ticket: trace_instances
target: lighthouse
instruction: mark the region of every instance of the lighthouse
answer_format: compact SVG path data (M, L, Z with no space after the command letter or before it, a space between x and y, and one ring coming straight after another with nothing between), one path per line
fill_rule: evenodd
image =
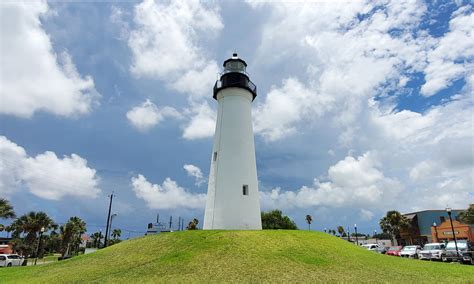
M224 69L216 83L213 90L213 98L218 102L218 111L211 161L207 198L203 228L207 230L218 229L243 230L262 230L254 141L251 114L251 104L257 95L256 86L252 83L246 70L247 64L235 52L231 57L223 62Z

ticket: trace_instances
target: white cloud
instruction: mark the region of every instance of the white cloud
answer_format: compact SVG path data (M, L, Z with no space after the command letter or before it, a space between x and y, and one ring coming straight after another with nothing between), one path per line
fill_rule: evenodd
M75 154L58 158L54 152L47 151L34 157L29 157L23 148L12 142L3 136L0 136L0 156L2 157L0 165L0 192L6 195L10 195L19 189L23 183L31 193L41 198L53 200L58 200L66 196L86 198L96 198L102 190L98 187L99 179L96 174L96 170L87 166L87 161L79 156Z
M176 208L199 209L203 209L205 205L206 195L204 194L195 194L187 191L181 187L174 181L169 178L166 178L161 185L156 184L152 184L141 174L131 179L133 192L134 191L137 197L144 200L150 209L172 209Z
M374 215L374 213L372 211L364 209L361 209L359 213L359 217L364 220L367 221L373 220L372 219Z
M12 194L17 191L21 183L22 163L27 156L25 150L21 147L7 139L5 136L0 136L0 196L8 196Z
M410 179L415 182L425 180L433 177L437 172L437 165L431 161L422 161L416 165L410 170L409 175Z
M270 141L277 140L289 135L296 131L296 127L295 123L309 116L316 117L320 115L329 108L332 101L330 97L316 94L306 88L297 78L290 78L283 81L283 86L280 88L273 87L267 95L264 102L260 104L255 108L253 116L255 123L255 131Z
M377 211L383 210L375 200L399 210L429 209L446 206L447 202L453 206L464 207L474 198L472 187L474 180L474 154L472 147L474 128L472 117L472 87L474 79L472 72L473 43L472 36L472 9L470 5L462 7L453 14L448 32L440 37L433 37L419 25L426 16L426 7L424 1L389 1L382 3L357 1L343 2L311 1L299 5L289 2L252 2L253 7L270 15L262 30L262 37L254 63L265 72L272 70L305 70L305 73L278 72L274 75L284 78L281 86L271 88L266 97L255 109L255 130L268 141L292 137L295 141L316 142L339 153L344 149L363 153L369 150L378 154L376 158L347 157L328 170L328 182L317 179L312 186L305 186L295 191L284 191L277 187L271 192L262 192L262 202L267 206L301 208L312 206L336 206L340 204L362 208L370 207ZM463 91L421 112L400 108L397 104L402 96L430 96L462 77L466 82ZM415 74L424 73L427 81L419 95L410 85ZM340 142L335 146L331 135L336 132ZM370 197L361 203L360 193ZM362 166L368 161L378 161L371 166ZM316 98L331 98L315 104ZM358 178L353 181L348 172L353 172ZM413 107L425 107L417 101ZM351 165L346 173L342 165ZM446 190L451 185L454 191ZM365 169L359 173L355 169Z
M122 40L126 40L129 38L130 34L130 26L128 22L124 19L125 15L128 14L127 11L124 11L118 7L112 5L111 10L110 17L110 21L118 27L118 39Z
M271 117L256 123L256 127L267 140L276 140L297 132L300 127L307 127L309 122L318 120L323 115L327 114L334 125L342 129L339 140L342 145L350 145L357 131L354 127L364 110L364 105L369 98L397 87L407 81L405 73L421 72L425 66L427 49L434 43L425 33L414 31L426 10L422 1L394 1L379 7L377 3L358 1L329 3L325 1L315 1L300 5L284 2L268 3L262 4L270 13L270 19L264 26L261 43L258 48L256 64L274 69L280 68L278 64L296 64L305 67L306 71L307 82L301 83L301 78L288 77L281 88L274 88L269 92L266 101L258 107ZM285 110L288 117L277 117L283 103L288 103L289 107ZM394 36L388 32L393 29L400 31ZM360 15L364 15L364 19L360 20Z
M349 156L329 168L327 181L322 181L315 179L312 187L303 186L298 191L283 191L279 188L274 189L270 192L261 192L261 197L262 207L267 208L291 207L304 208L311 208L319 205L330 207L359 206L368 206L379 208L386 207L388 202L392 202L394 197L398 195L402 189L402 185L398 180L386 177L380 169L380 165L378 159L374 153L368 152L363 155L356 158Z
M422 114L406 110L398 112L394 111L383 112L376 105L372 110L369 125L376 126L375 133L370 143L383 151L385 160L392 169L401 169L405 171L407 178L405 182L407 189L404 195L412 197L401 206L409 210L443 208L448 204L454 207L465 207L474 197L474 192L471 185L474 181L474 152L472 146L474 139L474 120L472 120L472 106L471 81L468 79L468 83L460 94L453 96L451 101L432 107ZM404 176L405 173L397 173Z
M140 105L133 108L127 112L126 116L133 126L142 131L146 131L159 123L168 117L173 118L180 118L181 114L175 109L171 107L164 107L160 109L152 102L148 99Z
M188 121L183 128L183 139L200 139L212 136L215 126L215 113L205 101L205 96L209 95L219 71L219 67L215 60L209 59L203 44L208 40L215 38L223 27L218 6L196 0L190 1L181 0L164 3L151 0L146 0L135 6L134 15L135 28L129 30L128 45L133 53L133 62L130 70L134 75L160 79L166 83L169 88L187 95L189 104L185 117ZM113 22L121 23L117 18L120 13L114 12ZM155 124L151 123L149 127Z
M474 55L474 35L472 31L474 30L474 15L471 10L471 6L464 6L454 13L455 17L449 22L450 31L442 37L438 41L433 49L428 52L428 66L424 69L426 82L421 89L421 93L425 96L431 96L435 94L439 91L450 86L456 80L472 74L474 66L472 62Z
M219 66L213 61L206 66L201 70L190 70L182 74L176 81L171 84L171 87L179 92L191 95L193 99L200 96L205 95L210 95L217 78L217 75L220 71Z
M216 62L207 59L200 44L206 37L217 35L223 27L222 21L218 12L218 8L210 7L201 1L174 1L164 4L150 0L146 0L135 7L134 19L137 29L131 30L128 43L133 55L133 63L131 70L136 76L145 76L157 78L168 82L170 87L190 95L201 96L208 93L211 88L218 70ZM195 79L190 81L191 77Z
M195 178L195 183L198 187L202 185L202 184L206 182L203 176L202 172L200 168L194 165L190 164L185 164L183 167L186 171L188 175Z
M2 21L0 28L2 40L2 47L0 67L1 71L0 82L0 95L1 99L0 108L0 113L28 118L38 111L43 111L66 117L76 116L90 112L93 106L98 103L99 93L95 90L93 78L89 76L82 77L77 71L69 54L65 51L58 55L54 52L50 38L42 28L40 18L48 12L48 6L46 2L10 2L1 4L0 9Z
M88 167L86 160L75 154L68 156L64 156L62 159L57 157L55 153L48 151L35 157L30 157L25 160L23 169L22 178L32 194L42 198L53 200L59 200L66 196L71 196L85 198L97 198L101 191L98 187L99 180L96 175L96 170Z
M211 137L214 135L216 122L216 113L211 109L207 103L197 105L193 105L191 109L187 111L191 117L190 121L185 127L183 133L183 138L191 140L196 139Z

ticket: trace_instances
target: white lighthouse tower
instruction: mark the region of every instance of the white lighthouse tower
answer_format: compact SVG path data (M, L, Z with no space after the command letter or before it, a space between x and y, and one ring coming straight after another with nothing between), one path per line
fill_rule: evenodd
M209 230L213 229L262 230L256 164L255 151L251 113L251 102L256 98L256 87L250 80L246 71L247 63L235 54L224 62L224 70L214 87L213 97L218 103L218 111L209 178L207 200L203 228Z

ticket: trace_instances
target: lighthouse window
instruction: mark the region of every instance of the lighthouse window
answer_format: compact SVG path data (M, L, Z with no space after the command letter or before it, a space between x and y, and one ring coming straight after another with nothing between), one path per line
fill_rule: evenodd
M243 185L242 190L243 188L243 195L248 195L248 185Z
M213 155L213 161L216 161L217 159L217 152L214 152Z

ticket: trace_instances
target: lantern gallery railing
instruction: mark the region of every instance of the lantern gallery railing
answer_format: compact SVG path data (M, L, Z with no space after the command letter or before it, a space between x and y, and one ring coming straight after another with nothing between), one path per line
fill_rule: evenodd
M239 72L228 72L221 76L220 80L217 80L214 86L213 92L214 94L214 99L217 99L216 96L219 90L231 87L238 87L246 89L253 94L253 99L255 99L257 92L257 88L255 84L249 80L248 76Z

